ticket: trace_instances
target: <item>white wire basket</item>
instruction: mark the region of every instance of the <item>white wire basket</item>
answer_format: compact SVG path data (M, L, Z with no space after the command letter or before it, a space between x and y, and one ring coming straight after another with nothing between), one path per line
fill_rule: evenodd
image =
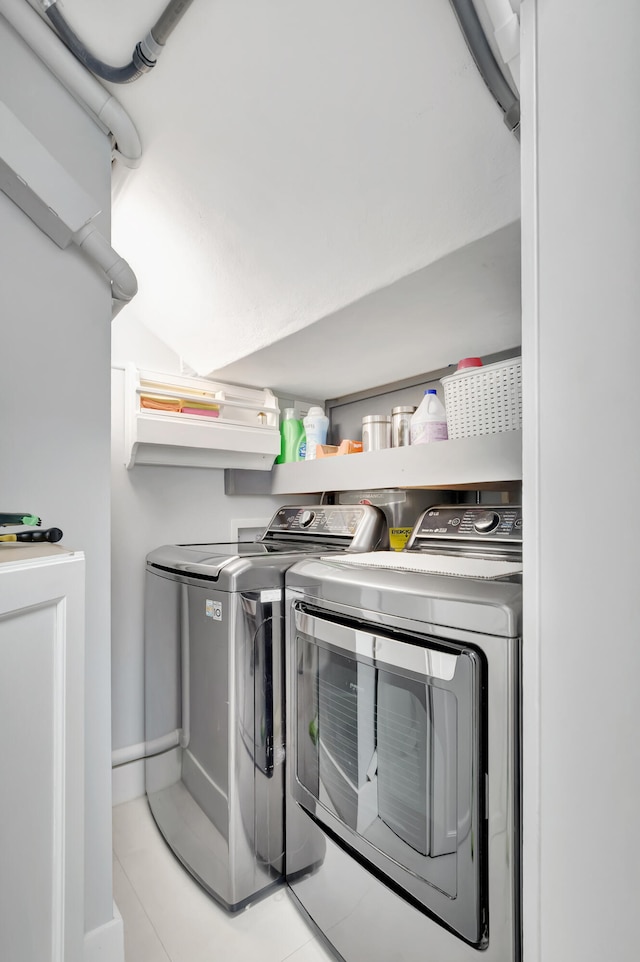
M449 439L499 433L522 429L522 415L521 357L516 357L481 367L467 368L442 378L444 391Z

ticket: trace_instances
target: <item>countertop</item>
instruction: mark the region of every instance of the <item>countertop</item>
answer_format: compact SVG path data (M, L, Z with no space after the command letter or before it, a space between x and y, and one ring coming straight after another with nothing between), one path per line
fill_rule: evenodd
M0 542L0 563L16 563L22 561L30 561L65 555L74 555L74 551L59 544L18 542Z

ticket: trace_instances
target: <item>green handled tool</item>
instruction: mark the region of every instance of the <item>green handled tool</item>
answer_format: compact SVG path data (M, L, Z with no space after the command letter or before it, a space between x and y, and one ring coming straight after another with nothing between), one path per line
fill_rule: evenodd
M4 513L0 512L0 526L18 525L41 526L41 518L35 515L26 513Z

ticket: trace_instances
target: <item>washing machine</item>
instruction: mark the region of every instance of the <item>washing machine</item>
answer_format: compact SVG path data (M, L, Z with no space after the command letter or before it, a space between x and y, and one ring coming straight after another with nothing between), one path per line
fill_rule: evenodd
M259 541L215 544L168 545L154 550L147 557L145 591L145 777L147 798L155 821L172 850L201 885L229 911L237 911L281 882L284 866L284 630L284 572L301 557L372 550L387 545L386 520L378 507L359 506L288 506L279 508Z
M520 690L522 566L522 513L518 506L435 505L421 514L404 551L302 560L287 570L287 648L286 685L288 752L286 804L286 876L296 902L345 962L517 962L520 958Z

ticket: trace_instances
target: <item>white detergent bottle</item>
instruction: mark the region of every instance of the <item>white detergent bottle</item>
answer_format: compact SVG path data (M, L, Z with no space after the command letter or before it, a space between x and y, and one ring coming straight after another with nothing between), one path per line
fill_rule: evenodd
M325 415L323 408L316 406L312 406L303 420L306 436L306 443L305 460L309 460L316 459L316 446L325 444L327 436L329 422L329 418Z
M438 398L436 389L427 389L424 394L423 400L411 418L410 430L411 444L419 444L448 439L446 412L444 406Z

